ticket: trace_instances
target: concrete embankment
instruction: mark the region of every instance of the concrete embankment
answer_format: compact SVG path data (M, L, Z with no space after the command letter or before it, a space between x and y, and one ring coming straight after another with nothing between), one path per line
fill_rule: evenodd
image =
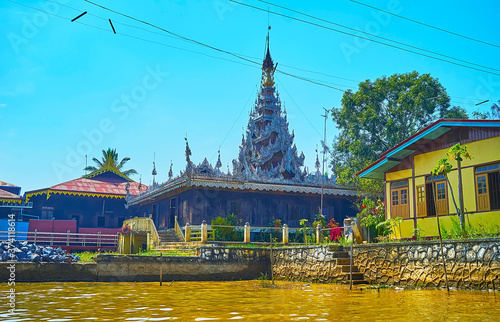
M158 281L161 269L163 281L221 281L254 279L264 272L269 274L269 256L267 249L208 247L201 247L200 256L196 257L145 256L135 255L116 256L112 255L97 255L96 262L76 263L37 263L15 262L15 282L37 282L52 281L85 282L89 281L112 282L135 282ZM0 281L8 282L10 272L8 268L13 262L0 263Z
M164 281L220 281L254 279L266 273L270 276L272 267L274 278L284 280L322 282L327 283L345 281L349 260L347 255L340 256L328 246L313 246L274 248L271 256L271 249L251 248L233 248L210 246L205 246L200 248L200 257L141 256L133 255L122 256L98 255L95 263L16 263L15 274L16 282L69 281L135 282L148 281L158 281L161 268ZM440 287L444 286L445 280L439 243L435 241L420 242L354 245L353 258L356 269L352 272L371 284L383 283L387 285ZM500 289L500 238L453 241L444 241L444 254L450 286L460 289ZM4 282L8 281L10 272L8 268L12 263L0 263L0 281Z

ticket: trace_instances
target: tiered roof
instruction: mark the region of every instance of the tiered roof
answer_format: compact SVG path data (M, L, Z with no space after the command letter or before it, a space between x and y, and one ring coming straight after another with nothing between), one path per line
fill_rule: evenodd
M254 107L250 115L246 133L243 137L237 160L233 160L233 174L247 180L262 178L277 178L297 180L303 180L306 174L301 169L305 158L302 152L299 156L294 142L294 134L289 132L286 111L282 111L280 99L275 87L274 74L276 68L271 57L269 47L269 35L266 44L266 52L262 66L262 79L260 91Z

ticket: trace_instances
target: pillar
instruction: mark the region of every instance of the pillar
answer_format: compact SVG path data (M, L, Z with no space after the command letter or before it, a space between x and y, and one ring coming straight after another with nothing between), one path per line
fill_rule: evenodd
M282 239L284 244L288 244L289 242L289 228L287 224L284 224L283 226L282 235Z
M201 226L201 242L206 242L208 239L208 235L207 222L204 220L203 219Z
M249 243L251 240L250 236L251 228L249 223L247 221L244 226L244 241L245 243Z
M191 227L189 223L186 223L185 228L185 241L188 242L191 240Z

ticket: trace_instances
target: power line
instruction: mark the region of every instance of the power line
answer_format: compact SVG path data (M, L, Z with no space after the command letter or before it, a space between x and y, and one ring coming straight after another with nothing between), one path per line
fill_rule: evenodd
M215 50L226 53L231 54L236 57L245 61L252 63L253 64L244 63L200 52L166 44L164 43L135 36L120 32L119 35L120 35L134 39L159 45L166 47L180 50L212 58L230 62L242 65L260 69L260 62L253 61L249 59L242 58L240 55L227 52L223 50L218 50L216 47L208 46ZM280 70L276 71L285 75L317 85L341 91L343 92L343 90L337 88L314 80L309 79L305 77L299 76L284 72ZM7 0L7 1L45 13L49 15L54 16L65 20L72 21L69 18L51 13L35 7L27 5L11 0ZM78 20L74 22L87 26L91 27L108 32L112 32L111 30L95 26L90 24L84 23ZM184 37L182 39L190 39ZM350 87L345 85L341 86Z
M500 69L497 69L460 59L454 57L418 47L384 37L376 35L353 28L337 23L327 20L310 15L299 11L275 4L267 1L262 0L258 0L258 1L289 11L320 21L333 25L341 27L350 30L373 37L411 48L448 58L472 65L489 69L497 71L500 71Z
M474 38L459 34L442 28L437 27L424 23L393 13L381 9L361 2L353 0L350 0L350 1L373 9L379 11L383 12L402 19L410 21L414 23L418 24L434 29L447 33L460 37L480 43L495 47L500 48L500 46Z
M224 53L246 61L255 64L260 65L260 63L246 58L241 55L230 52L204 43L175 33L151 23L148 22L117 11L98 4L88 0L83 0L91 4L106 10L125 17L138 22L142 23L170 34L183 39L216 51ZM303 77L277 70L279 72L285 75L312 83L318 85L344 92L344 90L322 83Z
M289 97L302 114L304 117L319 136L321 139L322 137L322 135L320 133L302 110L289 93L283 85L281 81L280 81L277 76L276 79L279 83L282 88L283 86L283 88Z
M224 143L227 138L231 132L241 116L243 112L246 108L248 104L248 103L254 94L253 89L251 94L248 98L245 104L241 110L238 116L234 122L233 123L231 127L222 141L219 146L219 151L220 149L220 148ZM211 162L217 153L216 151L212 157L210 161Z
M360 83L361 81L337 76L325 73L312 70L306 69L284 64L279 65L282 66L310 73L321 75L326 77L339 79L353 82ZM164 33L152 31L152 30L132 25L117 21L115 21L115 24L120 24L129 27L134 28L148 32L154 34L160 35L166 37L180 40L188 42L190 41L184 39L169 35L167 35ZM45 1L50 2L81 12L82 10L76 8L71 6L60 3L57 1L49 0ZM254 59L260 59L260 58L253 56L238 54L240 56L249 58ZM107 20L108 19L94 14L87 14L89 15L103 20ZM350 87L345 85L338 85L341 86Z
M281 16L289 19L294 20L315 26L329 30L344 34L362 39L377 43L382 45L412 53L422 56L441 61L474 70L498 76L500 76L500 74L466 65L455 62L437 57L418 52L404 48L389 44L376 40L364 37L357 35L344 31L332 28L322 25L301 19L293 17L273 11L268 11L275 15ZM229 0L229 1L245 6L258 10L267 12L268 10L257 7L243 3L233 0ZM459 59L453 58L457 61Z

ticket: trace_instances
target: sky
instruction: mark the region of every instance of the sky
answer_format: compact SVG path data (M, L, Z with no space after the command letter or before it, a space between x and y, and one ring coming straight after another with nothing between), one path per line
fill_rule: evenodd
M323 86L278 73L275 79L282 102L287 111L290 131L294 130L296 147L306 155L305 165L312 170L324 128L323 108L341 107L343 90L356 90L359 82L416 70L439 79L451 98L451 104L461 106L468 111L488 111L492 103L500 100L500 34L498 30L499 1L447 1L359 0L363 3L430 25L497 46L493 46L420 25L348 0L326 1L271 0L275 4L296 10L292 12L270 5L269 10L352 34L341 33L266 12L268 5L258 0L240 0L246 4L264 9L258 10L226 0L124 1L94 0L98 4L161 28L162 30L80 0L32 1L0 1L0 180L21 186L23 192L47 187L84 176L85 158L101 157L102 149L116 148L120 157L131 157L125 168L135 168L140 174L131 178L150 185L153 162L155 157L158 182L167 181L171 161L175 175L185 168L185 135L189 140L193 163L201 163L205 157L215 165L219 148L224 171L237 156L242 134L256 97L261 75L260 66L234 56L175 36L179 35L259 63L262 61L269 21L271 54L279 70L329 86ZM475 70L361 39L356 36L373 37L347 29L343 26L434 52L477 65L455 62L491 72ZM338 131L330 116L327 120L327 144L331 145ZM300 13L319 18L336 24L315 20ZM85 15L74 22L70 20L86 11ZM486 99L490 102L475 106ZM113 22L114 34L108 19Z

